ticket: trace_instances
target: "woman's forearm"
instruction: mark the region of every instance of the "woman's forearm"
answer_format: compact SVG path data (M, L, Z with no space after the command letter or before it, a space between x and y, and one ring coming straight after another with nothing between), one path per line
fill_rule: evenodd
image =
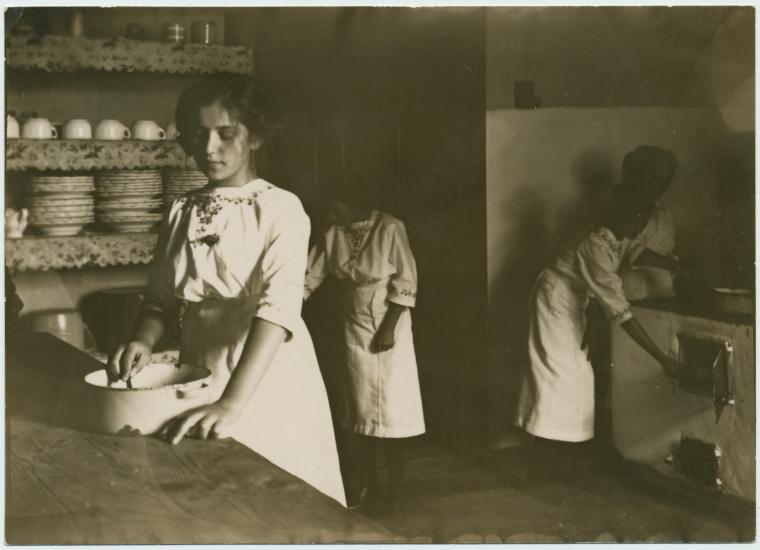
M154 310L147 309L140 312L136 320L132 331L131 340L139 340L154 348L166 332L167 328L167 318L161 313Z
M660 363L667 360L668 356L654 343L647 332L635 318L631 318L620 325L630 337L656 360Z
M220 400L236 409L241 410L255 392L261 381L269 368L286 337L286 330L280 326L259 318L254 318L241 355L236 368L233 372Z
M648 248L646 248L641 252L633 263L638 267L650 267L662 269L674 272L680 271L682 266L677 260L660 254Z

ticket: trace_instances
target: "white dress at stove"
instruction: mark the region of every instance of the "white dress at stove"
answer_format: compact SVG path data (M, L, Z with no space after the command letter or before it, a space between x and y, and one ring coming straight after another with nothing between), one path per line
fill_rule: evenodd
M554 264L539 275L532 294L529 336L529 366L524 374L518 405L517 424L531 434L542 438L573 442L586 441L594 436L594 376L591 364L582 345L586 324L585 312L590 296L596 298L608 318L619 325L631 318L630 306L623 292L622 283L617 273L622 260L623 244L608 228L600 227L575 239L561 251Z

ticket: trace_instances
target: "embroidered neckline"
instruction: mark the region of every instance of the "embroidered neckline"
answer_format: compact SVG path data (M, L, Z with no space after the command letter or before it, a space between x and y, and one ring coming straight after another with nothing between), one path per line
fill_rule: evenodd
M373 211L369 219L343 226L338 226L338 230L346 235L348 240L350 255L349 263L357 261L362 251L364 243L366 237L373 227L377 211Z
M250 182L244 186L237 188L204 188L186 195L178 200L191 208L195 207L194 215L198 218L199 223L197 233L199 237L188 242L193 246L204 245L210 247L214 246L219 240L219 235L208 230L214 218L222 209L226 205L245 205L252 206L259 196L275 187L264 180L258 179ZM264 182L265 186L254 191L249 190L256 184L260 186L260 182ZM225 193L217 193L217 191L229 190L238 193L229 196Z

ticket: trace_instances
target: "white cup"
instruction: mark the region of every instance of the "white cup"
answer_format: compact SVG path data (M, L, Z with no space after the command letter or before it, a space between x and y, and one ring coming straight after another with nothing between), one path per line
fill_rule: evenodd
M26 139L56 139L58 136L57 131L49 120L44 118L30 118L24 122L22 130L22 137Z
M11 208L5 208L5 238L19 238L23 237L23 233L27 226L29 211L25 208L18 210Z
M172 140L176 140L179 136L179 132L175 123L170 121L166 126L166 139Z
M133 139L154 141L155 140L165 140L168 134L155 122L151 120L137 120L132 127L132 135Z
M13 116L7 114L6 123L6 134L7 138L12 139L18 139L20 136L20 130L18 122Z
M128 139L131 137L131 133L129 129L119 121L114 119L105 119L100 121L96 124L95 131L95 138L99 140L117 140Z
M88 120L84 119L71 119L64 124L62 131L64 139L92 139L92 129Z

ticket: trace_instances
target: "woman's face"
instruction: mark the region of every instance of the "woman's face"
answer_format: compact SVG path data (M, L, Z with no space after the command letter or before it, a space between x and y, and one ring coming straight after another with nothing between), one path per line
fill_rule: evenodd
M649 210L645 212L640 212L628 219L625 229L625 236L630 239L633 239L639 235L645 228L650 216L650 212Z
M652 178L651 180L645 183L645 188L648 195L652 200L656 200L663 196L670 186L671 180L662 178Z
M356 216L356 214L350 206L340 201L330 198L326 199L326 203L332 223L339 225L346 225L352 222Z
M255 177L255 172L251 160L252 154L261 146L261 139L249 133L246 127L230 114L228 110L218 101L200 109L198 127L191 139L191 151L199 167L208 177L211 182L224 186L242 186Z

